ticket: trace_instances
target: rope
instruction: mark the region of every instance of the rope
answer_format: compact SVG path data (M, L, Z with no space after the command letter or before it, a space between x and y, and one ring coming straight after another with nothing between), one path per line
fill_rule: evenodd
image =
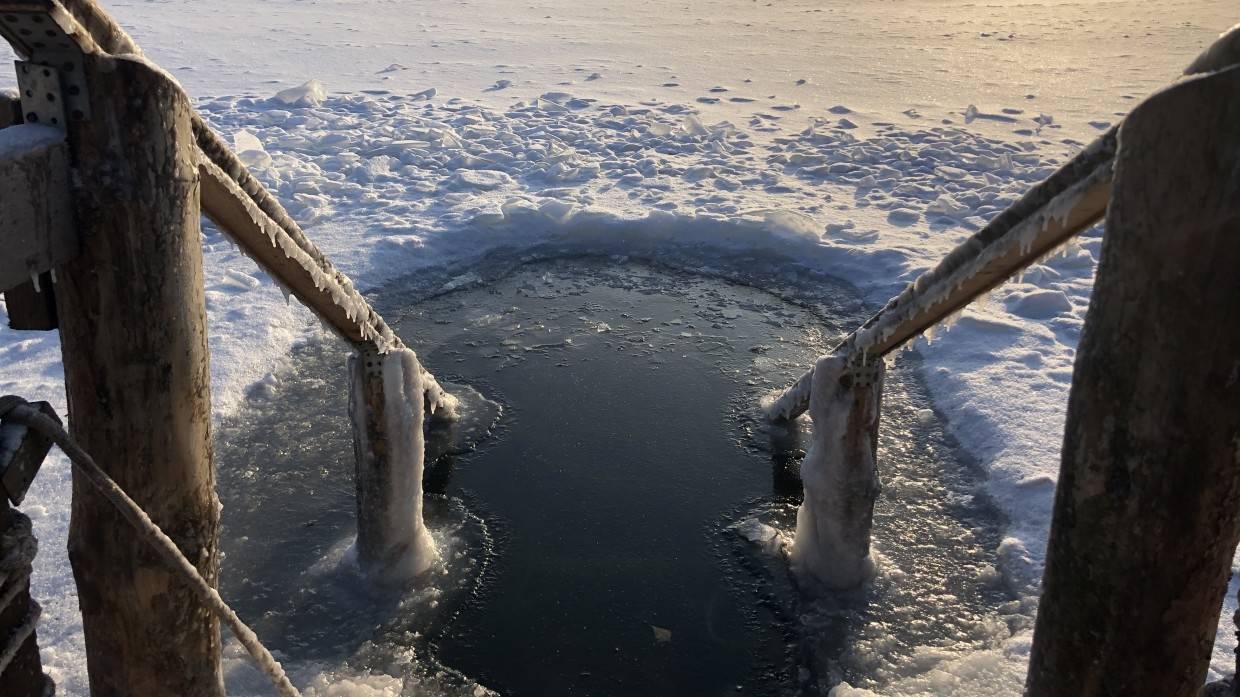
M10 633L6 644L0 654L0 676L4 673L21 648L35 631L42 609L39 604L30 600L30 609L20 625Z
M26 582L31 572L33 560L37 552L37 542L32 533L30 519L15 509L9 508L0 508L0 520L5 521L4 530L0 534L0 584L5 590L0 597L0 612L4 611L28 587ZM28 609L20 624L4 638L4 643L0 651L0 676L4 673L34 631L42 608L31 598L28 602ZM0 405L0 412L11 410L11 401L2 401Z
M37 552L37 542L31 533L31 527L29 518L18 513L13 509L9 509L10 515L6 530L0 534L0 581L0 587L11 581L16 585L24 578L30 575L33 560ZM7 606L7 596L0 599L0 610Z
M10 419L53 440L83 476L85 476L155 550L160 553L172 568L183 576L200 601L224 622L245 648L263 673L270 679L282 697L300 697L300 693L291 683L282 667L256 636L181 552L176 545L124 491L98 465L91 456L82 449L56 421L28 406L24 399L12 397L0 398L0 418Z

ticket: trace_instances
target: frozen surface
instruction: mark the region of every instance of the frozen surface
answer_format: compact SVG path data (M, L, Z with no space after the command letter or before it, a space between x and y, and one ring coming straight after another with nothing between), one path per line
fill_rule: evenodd
M719 0L675 6L650 1L617 14L613 3L540 0L520 7L498 0L414 4L381 0L328 0L321 2L214 0L107 3L152 57L183 82L209 120L229 139L244 131L255 169L324 251L363 288L427 267L461 264L445 288L470 284L468 262L489 250L547 243L659 255L664 250L727 252L739 259L788 259L773 286L809 283L823 270L854 282L873 304L884 301L1147 94L1175 76L1209 41L1236 21L1231 0L995 2L982 7L960 1L839 2ZM987 491L1009 519L996 551L1002 576L1032 599L1041 574L1071 369L1101 239L1094 232L1076 248L995 292L993 302L967 309L954 330L919 348L935 408L988 474ZM235 414L247 389L270 384L296 341L320 333L312 319L210 227L204 237L216 416ZM47 463L24 506L42 543L33 582L46 611L39 631L46 661L63 695L86 694L80 625L65 549L70 485L68 464L57 455ZM0 392L50 400L64 414L63 377L55 334L17 332L0 328ZM1014 695L1025 648L1018 637L994 649L941 662L944 679L909 692L967 694L953 679L1002 673ZM325 94L317 107L284 103L274 95L319 79ZM1229 620L1219 635L1214 670L1231 670Z

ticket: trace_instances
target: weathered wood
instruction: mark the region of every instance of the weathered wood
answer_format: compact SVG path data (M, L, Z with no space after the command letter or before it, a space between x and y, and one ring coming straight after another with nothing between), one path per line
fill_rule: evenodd
M810 414L814 424L813 442L801 465L804 499L798 511L796 531L791 556L793 567L804 578L811 578L832 590L855 587L872 576L874 569L870 554L873 511L880 489L877 467L877 445L884 366L880 360L859 373L850 368L848 357L831 355L820 358L815 366L810 401Z
M300 230L295 228L297 236L292 235L268 215L234 179L204 155L200 160L202 206L206 215L230 236L252 258L288 290L345 339L357 345L372 346L381 351L402 346L399 340L347 277L335 269Z
M68 152L63 133L48 127L33 125L18 125L0 130L0 225L0 290L5 292L72 258L78 251L77 233L73 221L69 182Z
M404 346L344 274L338 271L301 230L270 192L249 173L227 146L196 113L191 114L193 128L204 157L202 163L202 206L205 213L263 266L269 273L340 335L363 348L371 345L381 351ZM0 10L19 12L44 12L70 35L82 51L109 54L142 54L135 41L93 0L0 0ZM8 37L20 56L37 55L37 50L19 37Z
M91 87L92 119L74 121L69 132L77 166L76 217L82 230L82 254L58 270L57 296L72 436L161 527L212 584L217 580L218 501L215 494L210 431L211 404L201 250L198 164L188 99L167 77L141 61L88 55L84 65ZM220 639L217 621L159 555L142 541L107 500L75 472L69 547L83 618L92 697L143 695L221 696Z
M350 401L356 469L357 538L356 547L359 565L371 579L384 583L401 584L424 572L436 558L435 548L425 525L422 512L424 460L423 426L426 383L423 378L425 374L412 351L401 349L382 355L373 351L359 351L349 357Z
M1033 265L1073 237L1088 229L1104 215L1111 188L1111 167L1115 144L1115 131L1107 133L1015 203L968 240L954 249L934 268L926 272L876 314L831 350L838 355L877 358L888 354L998 286L1023 269ZM768 411L773 418L793 419L807 410L811 371L807 371L775 401Z
M1208 667L1220 607L1240 533L1240 277L1240 71L1239 67L1181 83L1150 98L1131 113L1122 127L1115 183L1097 277L1076 361L1050 539L1026 692L1030 697L1123 696L1191 697L1201 688Z

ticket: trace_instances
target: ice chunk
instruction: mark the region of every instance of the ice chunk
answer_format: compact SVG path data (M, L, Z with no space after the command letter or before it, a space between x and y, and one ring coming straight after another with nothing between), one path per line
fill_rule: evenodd
M272 158L266 151L262 142L252 132L242 129L233 136L234 147L239 159L249 168L271 166Z
M312 79L299 86L282 90L275 95L275 100L286 105L306 107L311 106L320 106L326 97L326 91L324 85L316 79Z
M1063 291L1055 290L1041 290L1022 295L1014 295L1012 300L1008 303L1008 309L1014 314L1030 319L1047 319L1072 310L1072 303Z

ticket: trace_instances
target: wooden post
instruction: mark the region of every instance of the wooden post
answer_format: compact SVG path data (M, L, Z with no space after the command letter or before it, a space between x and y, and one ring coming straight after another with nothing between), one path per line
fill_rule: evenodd
M1044 580L1027 682L1028 697L1121 696L1192 697L1204 682L1233 554L1240 539L1240 71L1239 67L1183 82L1150 98L1129 116L1121 131L1115 183L1097 277L1076 361Z
M791 557L793 566L803 578L809 577L832 589L842 589L856 586L871 577L874 571L870 550L873 511L880 489L876 463L878 430L884 366L880 359L861 370L851 365L847 356L820 357L813 371L809 411L814 424L813 441L800 467L805 497L798 511L796 532Z
M362 348L349 358L350 396L356 467L357 542L356 547L359 566L373 579L382 583L401 584L424 572L436 558L435 548L423 520L423 504L425 386L424 373L412 351L400 348L384 354Z
M212 584L218 576L217 536L219 504L215 494L210 429L211 408L200 232L199 177L189 101L174 83L142 61L87 55L84 62L92 116L73 120L68 131L75 161L75 205L83 242L80 256L58 269L57 299L71 434L175 542ZM69 548L82 612L92 697L127 697L135 695L223 696L218 623L182 581L89 483L75 472Z

